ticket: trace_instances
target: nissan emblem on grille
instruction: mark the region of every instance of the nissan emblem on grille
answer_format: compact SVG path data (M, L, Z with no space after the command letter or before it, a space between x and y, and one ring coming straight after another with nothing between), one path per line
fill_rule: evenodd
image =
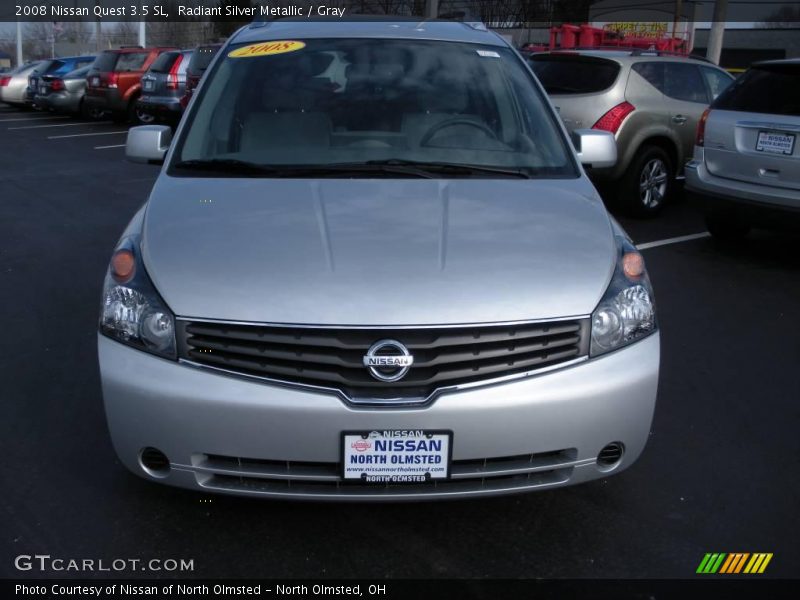
M404 377L413 363L414 358L403 344L394 340L382 340L373 344L363 358L363 363L375 379L386 382L395 382Z

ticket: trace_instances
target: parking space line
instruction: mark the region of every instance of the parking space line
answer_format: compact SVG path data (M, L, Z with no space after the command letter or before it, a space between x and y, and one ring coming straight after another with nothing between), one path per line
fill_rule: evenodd
M47 139L58 139L80 137L97 136L104 135L108 135L128 133L127 129L122 131L104 132L77 134L66 135L52 136L48 136Z
M643 243L636 246L638 250L642 250L673 244L705 238L710 236L710 232L704 232L700 233L692 234Z
M0 123L10 122L29 121L60 120L73 118L69 116L39 116L37 117L14 118L10 119L0 119Z
M61 127L80 126L97 125L101 125L105 123L99 122L81 122L79 123L56 124L42 125L28 126L16 127L8 128L9 131L14 130L24 130L31 129L48 128Z
M114 148L119 148L124 147L127 145L125 144L116 144L118 145L114 145L98 146L94 147L95 150L109 149Z

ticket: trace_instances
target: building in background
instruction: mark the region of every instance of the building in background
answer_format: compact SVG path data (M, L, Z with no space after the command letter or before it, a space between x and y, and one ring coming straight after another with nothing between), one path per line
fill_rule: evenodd
M720 66L729 69L745 69L753 62L760 60L792 58L800 57L800 22L794 26L780 27L726 28L720 60ZM695 34L693 54L705 56L710 28L696 28Z

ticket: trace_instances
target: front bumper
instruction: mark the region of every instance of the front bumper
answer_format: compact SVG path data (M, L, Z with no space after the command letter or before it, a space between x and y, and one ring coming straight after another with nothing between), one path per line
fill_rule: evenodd
M655 405L659 370L659 332L648 338L602 357L516 381L442 394L426 408L356 408L334 395L287 388L205 370L155 357L99 335L98 346L104 402L113 445L122 463L133 472L148 479L195 490L268 497L332 500L395 500L483 496L564 486L600 478L627 468L638 458L648 439ZM338 474L343 430L420 429L453 431L452 479L434 484L377 486L343 483ZM141 467L141 450L150 447L160 450L169 458L169 472L156 474ZM610 468L599 465L595 457L610 442L621 442L625 449L621 460Z

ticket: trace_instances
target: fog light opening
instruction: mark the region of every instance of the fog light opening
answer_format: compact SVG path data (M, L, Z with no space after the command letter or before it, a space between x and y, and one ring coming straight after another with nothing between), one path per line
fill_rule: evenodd
M146 473L154 477L163 478L169 474L170 470L170 465L169 460L165 454L156 448L150 447L145 447L140 454L139 461L142 468Z
M611 442L601 449L597 457L596 461L598 469L602 471L610 471L617 467L620 463L624 454L624 445L620 442Z

